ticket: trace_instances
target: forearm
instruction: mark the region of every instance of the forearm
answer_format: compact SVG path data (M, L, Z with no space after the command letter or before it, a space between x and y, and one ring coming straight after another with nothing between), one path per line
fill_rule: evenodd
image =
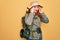
M42 16L41 20L42 22L47 23L49 22L49 20L47 16L46 16L44 12L42 13L41 14L41 18Z
M33 18L35 14L36 13L29 13L29 14L25 16L25 22L27 25L31 25L32 24Z

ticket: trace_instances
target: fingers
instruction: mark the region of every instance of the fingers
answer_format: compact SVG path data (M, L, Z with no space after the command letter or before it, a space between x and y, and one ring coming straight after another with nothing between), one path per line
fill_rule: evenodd
M43 13L43 12L42 8L39 8L39 12L42 13Z
M30 12L33 13L34 13L34 8L31 8Z

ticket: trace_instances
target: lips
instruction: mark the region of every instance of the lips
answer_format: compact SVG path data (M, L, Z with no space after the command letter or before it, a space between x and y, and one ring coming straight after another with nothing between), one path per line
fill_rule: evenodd
M34 10L37 11L39 10Z

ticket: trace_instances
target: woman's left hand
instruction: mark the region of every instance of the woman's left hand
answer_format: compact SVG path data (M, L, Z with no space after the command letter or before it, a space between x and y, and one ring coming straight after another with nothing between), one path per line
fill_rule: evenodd
M39 12L42 13L43 13L43 12L42 8L39 8Z

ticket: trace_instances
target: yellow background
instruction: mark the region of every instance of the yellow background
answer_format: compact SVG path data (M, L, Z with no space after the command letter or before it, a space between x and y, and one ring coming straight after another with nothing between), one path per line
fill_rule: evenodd
M21 19L21 17L25 15L26 9L28 5L29 7L29 3L33 1L34 0L0 0L0 40L26 40L22 38L20 38L19 33L22 28ZM42 23L41 22L41 26L42 32L43 40L60 40L60 0L36 0L41 4L42 4L44 8L43 9L45 13L49 19L49 23L48 24Z

